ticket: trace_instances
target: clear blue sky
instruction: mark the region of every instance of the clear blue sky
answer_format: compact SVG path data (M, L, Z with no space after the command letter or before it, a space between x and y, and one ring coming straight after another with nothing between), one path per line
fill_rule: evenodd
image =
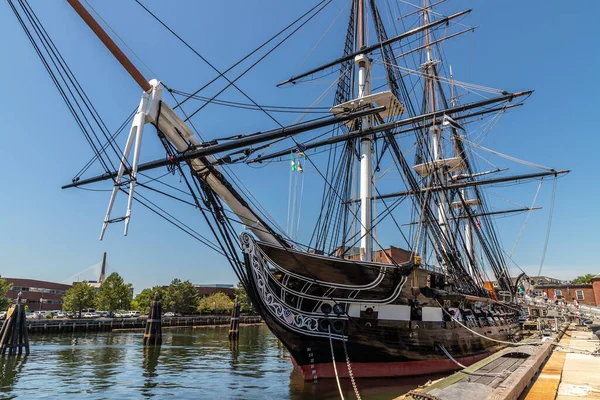
M134 285L136 292L149 285L166 284L176 277L198 283L236 283L236 279L223 258L136 205L128 237L122 237L122 225L110 227L103 243L98 237L109 193L59 189L93 155L5 1L0 6L0 73L3 91L0 101L2 124L0 161L0 275L60 281L99 262L103 251L107 251L110 265ZM475 32L456 39L445 50L458 79L511 91L533 89L537 91L520 110L504 117L488 144L505 153L547 166L574 170L559 182L551 237L543 273L567 279L585 273L600 273L597 257L599 213L597 99L600 87L596 74L600 67L594 18L600 11L599 2L586 2L585 7L571 7L560 1L530 2L517 1L485 2L471 0L446 2L440 10L447 15L473 6L474 12L462 23L481 26ZM148 0L144 2L220 69L225 68L317 2L243 1L212 2ZM64 1L34 0L30 2L110 128L115 129L139 102L140 90ZM240 80L238 85L262 104L309 105L327 86L322 84L276 89L275 84L295 72L340 55L346 18L343 14L313 54L299 66L347 1L334 0L331 6L256 69ZM90 2L157 75L169 86L191 92L213 77L215 73L152 20L132 1L95 1ZM193 121L207 139L276 127L264 114L211 106L199 113ZM234 169L283 226L286 218L287 167L282 165L274 172L238 167ZM551 184L544 184L539 203L545 209L532 215L514 258L529 274L537 273L547 224ZM499 224L505 248L510 252L524 218ZM162 156L153 129L146 130L142 160L150 160ZM197 212L170 205L200 231L209 235ZM530 202L536 189L535 183L524 194L522 204ZM125 200L122 196L115 206L115 216L124 213ZM223 99L242 101L240 95L230 90ZM148 79L154 75L134 59ZM222 85L222 81L203 94L210 95ZM282 123L291 123L294 117L281 117Z

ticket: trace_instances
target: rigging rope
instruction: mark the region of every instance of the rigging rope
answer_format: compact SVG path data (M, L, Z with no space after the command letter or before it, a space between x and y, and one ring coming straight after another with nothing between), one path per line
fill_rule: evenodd
M441 82L449 84L454 84L462 88L471 92L479 95L484 98L486 97L476 92L478 91L495 94L502 94L506 91L500 89L492 88L460 81L454 80L437 75L432 75L425 73L409 68L389 63L388 62L375 60L375 62L393 67L403 71L409 74L415 75L422 78L432 79L437 82Z
M115 142L116 138L120 135L132 120L137 110L137 106L120 126L110 137L110 140L101 147L101 151L104 153L108 146ZM74 181L79 180L82 175L89 170L89 169L94 163L98 159L98 155L96 153L82 168L75 176L73 179ZM118 149L118 145L116 144L116 145Z
M135 0L139 5L180 41L220 75L204 86L203 88L210 84L220 77L222 77L229 82L223 89L213 96L194 112L188 115L185 113L185 121L189 122L196 132L198 132L191 120L193 116L228 88L233 85L237 89L257 107L261 110L280 126L283 126L279 122L245 93L235 85L235 82L243 76L288 39L313 18L329 4L332 0L323 0L289 25L260 46L226 71L221 72L215 67L188 43L163 22L160 18L153 13L138 0ZM310 16L289 34L280 41L271 49L248 68L233 80L229 80L224 74L254 53L308 15L314 11ZM237 184L241 191L248 197L248 201L255 207L262 212L266 219L279 229L282 233L283 231L261 206L252 200L254 197L246 190L241 182L233 172L224 169L224 173L230 178L239 180ZM189 99L189 97L176 106L175 109ZM195 96L202 88L193 93Z
M135 0L138 5L139 5L174 36L197 56L218 74L229 83L223 90L214 96L196 111L187 117L186 121L201 109L211 102L213 100L228 87L232 86L257 107L262 109L259 105L240 88L234 83L237 79L237 78L233 81L226 77L223 73L197 51L187 42L167 25L157 16L142 4L139 0ZM263 110L267 116L271 118L275 122L279 124L276 119L271 116L268 112Z
M123 44L140 62L157 80L159 75L155 73L143 60L127 43L117 32L100 14L87 0L83 0L87 5L98 17Z
M100 143L99 139L90 119L94 121L106 137L108 137L103 129L105 126L77 80L64 59L47 33L31 7L26 0L18 0L23 13L29 22L31 29L15 6L13 0L9 0L9 4L29 40L64 101L95 155L97 155L105 171L110 172L109 162L114 170L111 160L105 160L92 136Z
M444 308L440 302L436 298L435 300L438 304L444 313L457 323L462 327L466 329L470 332L482 338L498 343L513 346L523 346L528 345L535 346L543 344L541 343L517 343L505 341L500 340L491 338L481 334L471 329L463 324Z
M331 333L331 327L329 323L328 325L329 341L330 345L332 360L333 367L337 384L337 385L341 399L343 400L345 399L342 390L337 370L334 352L334 350Z
M511 161L524 165L538 169L549 171L554 171L554 169L544 166L523 160L513 157L485 147L471 141L463 137L463 140L480 149Z
M282 113L321 114L330 114L329 107L310 107L288 106L265 105L261 105L258 107L250 103L246 103L222 100L218 100L214 99L212 103L234 108L261 111L265 111ZM171 89L171 92L189 98L201 101L208 102L211 98L203 96L195 95L179 90Z
M153 14L137 0L134 0L146 10L166 28L212 68L230 83L214 95L212 96L210 100L190 114L185 121L189 120L191 118L222 93L231 86L235 87L241 93L256 106L260 108L260 106L245 93L235 85L235 82L256 66L282 44L323 10L332 0L323 0L320 4L324 4L289 34L286 36L274 46L235 78L231 80L224 75L203 57L186 42L158 18ZM275 122L282 127L284 126L266 111L263 112Z
M557 177L553 181L553 185L551 203L549 213L549 217L547 229L544 246L541 260L540 265L537 276L540 276L542 270L546 255L550 234L552 223L556 195Z
M542 187L543 179L541 179L536 192L530 208L528 212L523 225L515 243L511 252L509 256L507 256L511 259L517 247L521 237L527 224L527 223L532 211L541 188Z
M341 9L340 7L339 12L325 31L310 51L300 63L297 68L291 76L297 75L299 71L302 66L306 61L313 53L327 34L331 29L348 5L349 4L353 3L353 0L348 0Z
M468 367L459 362L454 358L453 358L443 344L438 344L438 346L450 360L463 369L461 372L467 374L467 375L478 376L504 377L505 377L509 376L506 370L500 373L485 373L469 372L464 370Z

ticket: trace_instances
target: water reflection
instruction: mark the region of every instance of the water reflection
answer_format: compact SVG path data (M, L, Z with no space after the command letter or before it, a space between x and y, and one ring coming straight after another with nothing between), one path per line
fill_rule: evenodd
M237 369L239 352L239 336L238 338L231 340L230 340L229 344L230 354L231 352L230 364L231 370L234 371Z
M399 396L430 380L434 380L442 377L442 375L436 376L412 377L406 378L356 379L356 385L362 398L372 400L384 399L388 400ZM290 399L297 400L311 399L330 400L339 399L339 390L335 379L323 379L315 382L311 381L305 381L299 372L293 371L290 375ZM355 398L354 390L349 379L340 379L340 385L345 398Z
M157 369L159 359L161 351L161 346L148 346L143 349L144 353L143 364L143 371L142 375L144 379L144 383L141 392L145 397L151 397L155 395L152 390L158 386L158 382L155 378L158 376Z
M286 350L264 325L241 326L238 342L231 343L228 339L228 327L167 329L163 330L163 345L154 347L143 347L143 333L134 332L116 333L79 333L56 335L35 335L31 337L32 352L26 361L13 357L0 359L0 399L5 394L13 398L31 399L46 397L72 399L84 397L113 399L175 396L179 398L274 399L337 399L339 395L335 380L321 380L315 383L305 382L299 374L294 372ZM388 399L396 397L426 380L409 381L393 380L361 380L357 382L363 399ZM342 380L342 387L348 398L355 398L349 380Z
M0 393L7 393L11 392L24 365L27 359L27 356L5 356L0 358Z

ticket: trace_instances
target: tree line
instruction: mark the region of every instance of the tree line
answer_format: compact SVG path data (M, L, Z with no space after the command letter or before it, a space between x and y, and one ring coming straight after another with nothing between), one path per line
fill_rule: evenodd
M90 308L94 308L112 313L118 310L127 310L131 309L133 297L133 288L130 283L126 283L118 273L114 272L106 278L97 291L85 281L74 283L63 298L63 303L62 310L75 312L81 317L82 311Z
M156 286L144 289L133 299L132 290L132 285L124 282L123 278L116 272L108 276L97 291L85 281L75 283L67 292L63 299L63 310L78 313L80 318L83 310L94 307L99 310L107 311L111 313L120 310L135 310L144 313L149 312L155 294L160 301L164 312L172 312L184 315L203 313L224 314L230 313L235 303L225 294L220 292L204 297L199 296L196 287L189 281L183 281L175 278L167 288ZM236 293L242 312L252 311L252 306L244 289L239 284Z
M592 274L585 274L587 275L579 276L571 281L572 284L587 284L591 282L591 280L596 276Z
M234 302L229 296L222 292L218 292L208 296L200 297L195 286L189 280L183 281L179 279L174 279L166 289L160 286L156 286L144 289L136 296L133 302L133 308L142 312L149 312L152 301L156 295L161 301L161 306L164 311L178 313L184 315L203 313L220 314L229 314L232 310ZM248 297L243 287L238 283L235 294L240 304L240 308L241 312L248 312L252 311L252 306Z

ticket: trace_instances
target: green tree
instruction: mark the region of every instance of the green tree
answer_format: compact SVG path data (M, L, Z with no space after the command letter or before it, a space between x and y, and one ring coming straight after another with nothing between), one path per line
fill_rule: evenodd
M144 313L149 312L151 304L154 298L155 293L158 293L159 300L164 297L164 290L159 286L155 286L152 288L146 288L141 291L135 298L135 302L137 302L138 308L140 312Z
M126 284L123 279L118 273L114 272L105 279L98 291L96 298L96 307L99 309L108 311L112 313L113 311L121 309L130 309L132 298L132 284Z
M11 299L7 298L7 294L8 290L12 287L12 283L6 281L6 279L0 276L0 310L6 310L11 303Z
M198 311L205 313L225 314L230 313L233 307L234 303L225 293L221 292L217 292L209 296L203 297L200 300L198 306Z
M585 274L587 275L579 276L573 280L572 279L572 284L585 284L590 282L594 277L594 275L592 274Z
M166 311L170 311L184 314L191 314L196 312L198 304L198 295L197 290L190 281L183 282L178 279L174 279L164 293L163 302L163 307Z
M253 306L247 293L245 289L240 282L237 286L235 292L236 298L237 298L240 305L240 312L249 312L253 311Z
M63 298L63 304L62 308L67 311L78 312L80 319L82 310L93 307L96 293L94 288L89 285L86 281L81 282L77 282L68 290Z

